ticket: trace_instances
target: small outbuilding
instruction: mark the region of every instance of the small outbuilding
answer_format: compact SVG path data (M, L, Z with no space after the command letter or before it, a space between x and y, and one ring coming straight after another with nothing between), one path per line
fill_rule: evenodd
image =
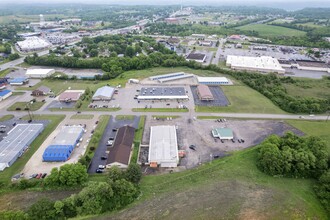
M230 140L234 138L233 136L233 132L232 129L228 128L216 128L212 130L212 135L213 137L217 137L221 139L222 140Z
M113 87L108 86L104 86L104 87L99 88L95 93L92 98L93 101L101 101L105 100L109 101L111 100L115 90Z

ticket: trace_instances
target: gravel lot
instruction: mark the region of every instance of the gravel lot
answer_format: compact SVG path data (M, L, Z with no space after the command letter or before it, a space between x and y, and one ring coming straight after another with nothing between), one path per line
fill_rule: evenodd
M215 155L222 157L230 152L254 146L262 142L268 135L272 134L283 135L285 132L290 130L299 135L303 135L303 133L281 121L259 120L241 120L227 119L226 122L217 122L214 120L193 120L189 123L189 117L181 117L170 121L168 120L156 120L149 117L147 118L143 137L142 144L147 145L149 144L150 132L150 126L161 125L174 125L178 127L177 132L179 150L180 149L186 150L186 157L181 160L179 166L189 169L206 162L212 160ZM224 144L217 138L213 138L211 134L211 129L219 127L227 127L232 129L234 134L235 144L231 141L224 141ZM190 145L196 145L196 151L189 149ZM244 139L244 143L238 143L237 139Z

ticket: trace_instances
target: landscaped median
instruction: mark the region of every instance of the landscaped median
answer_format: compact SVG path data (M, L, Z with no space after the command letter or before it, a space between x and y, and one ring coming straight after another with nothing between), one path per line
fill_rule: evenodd
M138 127L138 128L135 133L134 142L134 147L130 162L132 164L133 164L137 163L139 150L140 144L142 140L144 129L145 122L146 118L146 116L142 116L140 117L140 121Z
M9 120L15 117L13 116L15 115L5 115L0 117L0 122Z
M28 110L28 107L31 111L35 111L40 109L44 104L44 102L33 102L31 105L30 102L16 102L7 109L9 111L13 111Z
M190 111L188 109L180 108L133 108L132 111L135 112L186 112Z
M49 120L50 122L45 128L42 132L30 145L28 150L11 166L5 169L4 171L0 172L0 181L3 182L7 182L9 183L12 176L16 174L21 172L25 165L31 157L33 155L46 139L54 130L58 125L65 117L65 115L34 115L32 120ZM30 120L29 116L25 116L21 119L26 120Z

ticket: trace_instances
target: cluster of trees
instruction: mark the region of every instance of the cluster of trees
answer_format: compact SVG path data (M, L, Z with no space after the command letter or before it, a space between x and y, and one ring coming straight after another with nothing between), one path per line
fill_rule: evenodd
M11 54L11 45L9 43L1 44L0 42L0 53Z
M324 141L317 137L312 136L308 137L300 137L289 131L285 136L281 138L275 135L268 137L263 143L259 145L259 149L257 165L259 169L268 174L274 176L280 176L310 178L315 178L318 182L314 187L315 192L323 206L329 214L330 212L330 162L329 155L326 144Z
M328 161L329 157L326 145L324 141L317 137L300 137L291 132L287 132L282 138L273 134L265 140L260 146L258 157L258 167L264 172L270 175L275 175L295 177L317 178L327 171L328 167Z
M81 216L99 214L109 211L121 209L135 200L139 194L138 184L142 177L142 173L139 165L135 164L131 164L125 172L116 167L112 167L103 182L89 182L80 192L62 200L53 201L53 200L46 198L41 199L30 207L26 212L20 211L10 211L0 212L0 219L7 220L37 220L41 219L58 220L73 218L77 216ZM67 169L62 170L63 174L59 174L52 171L52 175L45 179L45 184L47 180L56 185L50 185L56 188L59 184L65 187L80 186L87 181L77 181L82 177L73 177L77 171L77 176L81 176L83 168L87 176L86 167L78 163L71 166L72 172ZM63 180L67 178L71 180Z

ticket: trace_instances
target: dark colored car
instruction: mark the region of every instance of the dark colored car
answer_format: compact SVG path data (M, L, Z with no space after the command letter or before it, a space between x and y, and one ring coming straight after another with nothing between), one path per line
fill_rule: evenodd
M195 151L196 151L196 146L194 145L190 145L189 148Z
M17 122L13 123L13 126L16 126L17 123L15 123Z
M41 178L45 178L47 175L47 173L43 173L43 176L42 174Z
M103 173L105 171L101 169L96 169L96 173Z
M233 139L230 140L234 143L235 143L235 140Z
M239 142L237 143L241 143L241 140L240 139L236 140Z
M101 156L102 161L103 160L106 160L108 158L107 154L105 154Z
M244 139L241 139L241 142L244 143L245 142Z
M32 122L31 118L29 121L28 119L28 123L31 123Z
M220 157L219 155L214 155L213 158L216 159Z
M99 122L100 121L96 121L95 124L98 124Z

